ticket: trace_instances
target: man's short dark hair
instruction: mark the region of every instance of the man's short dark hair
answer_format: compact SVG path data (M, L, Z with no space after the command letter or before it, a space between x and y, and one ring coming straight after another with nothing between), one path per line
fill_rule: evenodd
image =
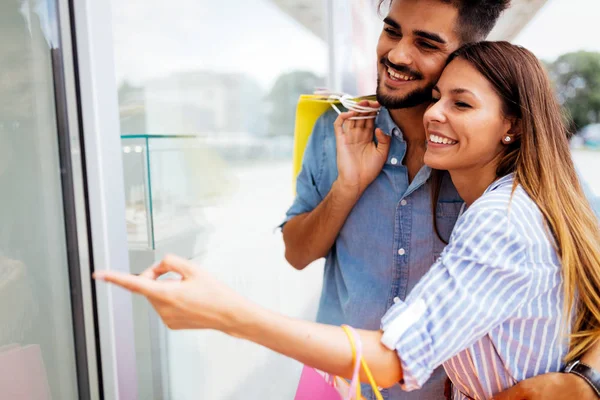
M458 31L462 43L467 43L480 41L484 40L493 28L502 12L510 6L510 0L439 0L441 3L450 4L457 8L458 12L458 22L457 20ZM385 3L389 3L391 8L392 0L379 0L379 8Z

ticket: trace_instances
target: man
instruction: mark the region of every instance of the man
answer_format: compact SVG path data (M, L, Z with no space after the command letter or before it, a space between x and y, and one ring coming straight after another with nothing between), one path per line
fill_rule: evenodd
M426 146L422 116L429 103L432 88L442 72L448 55L464 43L482 40L488 35L502 11L508 7L509 0L392 0L377 47L378 75L377 98L382 107L376 121L375 142L372 137L357 143L336 143L333 127L337 115L333 112L326 113L317 121L305 152L302 170L297 180L297 196L282 225L287 259L294 268L302 269L319 258L326 257L323 289L317 318L318 322L337 325L345 324L364 329L379 329L381 317L396 299L404 299L417 282L427 271L444 247L433 230L429 176L430 170L422 162ZM540 394L540 388L553 387L552 398L559 398L562 390L566 399L574 392L566 392L574 387L591 398L596 398L592 389L583 379L566 374L554 374L525 381L520 387L523 391L513 393L524 398L527 391ZM447 240L458 216L462 201L448 180L443 186L436 211L440 236ZM416 392L406 393L398 385L383 393L387 399L443 399L445 375L440 368L425 386ZM370 389L366 385L363 390L367 399L374 398Z

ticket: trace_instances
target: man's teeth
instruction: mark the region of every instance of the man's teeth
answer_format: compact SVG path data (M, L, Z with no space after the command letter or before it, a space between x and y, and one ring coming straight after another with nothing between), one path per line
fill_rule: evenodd
M390 68L388 68L388 72L390 76L391 76L393 80L399 80L410 81L415 80L415 78L400 74L396 72Z
M452 145L457 143L458 142L447 138L445 138L435 135L431 134L433 135L430 135L430 141L435 143Z

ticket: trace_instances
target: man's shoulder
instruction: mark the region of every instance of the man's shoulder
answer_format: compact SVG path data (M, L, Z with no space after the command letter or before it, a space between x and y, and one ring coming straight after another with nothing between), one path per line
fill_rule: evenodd
M321 115L317 120L315 126L315 133L329 133L334 134L334 123L338 115L336 111L332 108L330 108ZM320 132L316 132L317 130Z
M332 109L328 110L319 117L314 126L311 139L314 144L313 148L318 149L323 152L325 156L330 156L336 152L336 148L334 124L338 114Z

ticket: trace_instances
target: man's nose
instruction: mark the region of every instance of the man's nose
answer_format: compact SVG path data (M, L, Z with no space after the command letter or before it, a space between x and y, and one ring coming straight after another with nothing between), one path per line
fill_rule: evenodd
M396 46L388 53L388 58L391 63L398 65L411 65L413 62L412 52L408 40L403 38L397 42Z

